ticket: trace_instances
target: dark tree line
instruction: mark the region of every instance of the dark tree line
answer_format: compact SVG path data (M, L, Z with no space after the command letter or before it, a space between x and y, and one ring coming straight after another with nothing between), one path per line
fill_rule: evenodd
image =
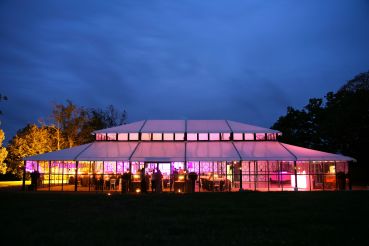
M358 161L350 166L352 173L354 182L365 184L369 184L369 164L368 160L369 140L369 71L358 75L348 82L336 92L328 92L324 98L316 98L310 99L308 104L301 110L290 107L287 108L287 114L280 117L271 128L279 130L284 134L280 137L281 141L301 146L347 155L355 158Z

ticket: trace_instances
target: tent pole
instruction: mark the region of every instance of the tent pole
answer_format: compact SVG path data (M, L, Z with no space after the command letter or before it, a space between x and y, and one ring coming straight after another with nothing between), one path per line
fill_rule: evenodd
M48 184L49 188L48 186L50 192L51 188L51 161L48 161L49 171L49 186Z
M298 191L297 176L297 172L296 161L294 161L294 174L295 184L294 191Z
M77 160L76 163L75 174L74 187L75 185L74 189L75 193L77 191L78 179L77 181L78 177L78 164L79 164Z
M26 177L26 160L24 160L23 163L24 164L23 167L23 171L22 186L22 191L26 191L26 187L25 183Z

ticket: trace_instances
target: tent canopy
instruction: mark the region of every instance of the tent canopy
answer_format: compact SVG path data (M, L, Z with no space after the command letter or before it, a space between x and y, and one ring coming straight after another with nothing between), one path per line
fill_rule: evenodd
M193 161L228 161L241 160L256 161L261 160L269 161L273 160L278 161L356 161L353 158L346 156L324 152L272 141L206 141L200 142L190 141L186 142L168 141L157 142L103 141L96 141L96 142L62 150L24 158L24 160L29 160L36 161L40 160L47 161L65 161L69 160L84 161L135 161L152 162Z
M337 154L335 154L319 151L301 147L296 146L283 143L279 143L283 146L293 155L294 155L297 161L356 161L355 159L350 157Z
M241 159L239 155L231 142L188 142L186 146L186 160L191 161L232 161Z
M141 132L150 133L179 133L183 132L196 133L226 133L230 132L243 133L281 133L278 131L274 130L257 126L246 124L238 122L225 120L145 120L110 128L94 131L94 134L99 133L137 133Z
M184 161L185 153L185 142L143 142L139 144L136 150L133 154L131 158L132 161L141 161L145 162L154 161L165 162L180 161Z
M235 146L240 154L242 160L273 160L288 161L295 160L295 157L285 148L278 142L273 141L267 142L258 142L251 141L247 142L234 142Z

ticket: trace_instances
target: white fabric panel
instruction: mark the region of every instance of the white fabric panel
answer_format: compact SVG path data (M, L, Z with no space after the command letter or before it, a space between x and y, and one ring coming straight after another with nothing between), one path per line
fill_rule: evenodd
M337 154L334 154L315 150L296 146L287 144L281 143L284 147L288 149L292 154L296 156L298 161L355 161L355 159L350 157Z
M251 125L233 121L227 121L233 132L248 133L281 133L278 131L274 130L257 126Z
M137 148L130 161L157 161L162 162L181 161L185 161L185 142L141 142Z
M294 161L297 159L293 155L286 150L279 142L275 142L263 141L259 142L251 141L246 142L234 142L235 146L242 158L242 160L267 160L290 161Z
M76 157L83 151L91 145L91 142L90 144L86 144L66 149L61 150L38 155L36 155L24 158L24 160L41 161L55 161L57 160L62 161L75 160Z
M186 149L186 160L189 161L229 161L240 160L240 156L238 154L236 150L231 142L187 142Z
M77 160L86 161L94 160L99 161L128 161L133 152L137 146L138 142L100 142L96 141L88 148L84 151L78 156Z
M154 133L152 132L161 133L168 133L185 132L185 121L183 120L147 120L142 130L142 132L149 132Z
M226 132L231 132L231 130L225 120L187 120L187 132L200 133L207 133L211 132L215 133Z
M136 122L118 126L95 131L92 133L124 133L139 132L141 128L145 121L140 121Z

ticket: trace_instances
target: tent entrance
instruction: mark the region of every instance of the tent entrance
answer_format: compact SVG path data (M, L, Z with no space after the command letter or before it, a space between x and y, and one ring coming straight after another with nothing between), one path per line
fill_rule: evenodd
M166 192L184 192L185 187L184 178L183 179L180 177L180 173L183 174L184 170L184 162L145 162L145 173L149 178L148 191L153 192L157 191ZM154 177L155 174L159 169L162 176L159 184L155 183L159 175Z

